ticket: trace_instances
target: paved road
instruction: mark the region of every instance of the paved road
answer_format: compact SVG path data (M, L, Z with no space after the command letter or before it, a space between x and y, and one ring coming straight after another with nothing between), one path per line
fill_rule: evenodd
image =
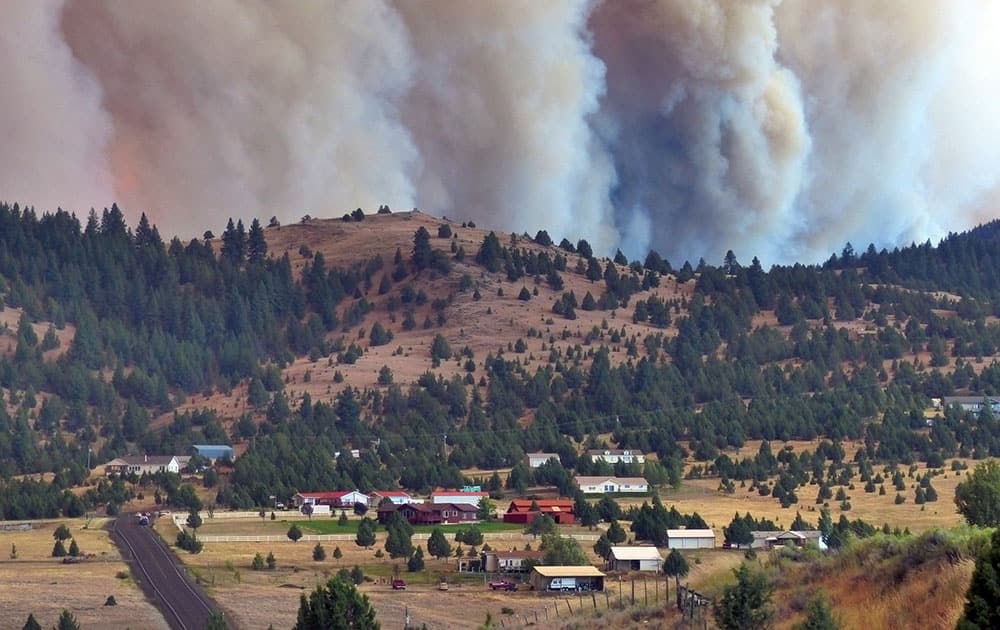
M114 523L113 537L123 556L130 564L133 575L152 602L159 608L172 630L203 630L210 614L218 608L198 587L192 583L172 552L151 528L140 526L134 514L123 514Z

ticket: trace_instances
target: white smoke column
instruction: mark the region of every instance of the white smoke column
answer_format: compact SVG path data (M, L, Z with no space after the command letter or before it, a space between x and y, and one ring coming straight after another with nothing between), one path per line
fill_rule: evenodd
M604 66L591 52L585 25L592 4L587 0L506 0L502 2L402 1L396 3L408 26L416 57L416 79L402 111L424 161L417 179L419 202L434 212L477 220L483 226L497 226L518 232L548 229L553 237L588 238L599 250L611 251L617 240L608 194L615 179L609 158L596 143L586 118L597 111L604 86Z
M114 121L114 140L110 155L119 199L134 213L149 211L168 232L219 226L226 216L297 218L305 213L335 217L359 205L372 208L383 202L405 208L414 202L410 173L417 156L397 109L412 77L407 37L395 11L379 0L277 3L260 0L215 0L211 2L135 0L112 2L81 0L67 6L62 25L75 55L97 76L104 91L104 105Z
M617 0L600 5L590 22L596 34L596 52L608 65L608 98L599 118L602 135L612 147L621 183L615 198L621 222L636 239L623 244L626 252L639 257L651 245L673 256L697 257L706 253L720 261L727 247L774 258L801 219L794 212L794 202L802 186L804 162L811 148L797 79L775 59L779 38L773 22L777 0ZM652 227L647 241L640 238L646 225Z
M6 92L0 107L0 199L82 211L120 201L134 222L141 211L150 212L165 232L192 235L221 226L226 216L296 219L301 215L336 216L357 206L421 209L516 232L548 229L553 237L587 238L604 254L618 244L633 258L653 247L676 263L703 256L716 264L730 247L744 263L756 253L766 262L823 259L849 239L859 249L932 238L995 216L1000 178L1000 2L993 0L649 0L448 1L366 0L271 2L264 0L99 1L1 0L0 81Z
M778 14L782 60L802 78L815 151L810 162L812 180L801 200L801 213L809 220L794 241L798 254L815 256L838 249L849 239L858 250L872 242L879 246L905 244L965 228L996 215L995 190L1000 172L1000 48L995 37L1000 27L1000 5L992 0L840 0L836 2L784 2Z
M112 198L111 181L103 157L110 133L110 121L100 107L100 92L96 83L75 61L59 30L59 19L63 2L55 0L21 1L5 0L0 3L0 14L5 24L0 31L0 84L4 94L0 101L0 199L38 207L39 212L60 207L85 213L91 204L97 205Z

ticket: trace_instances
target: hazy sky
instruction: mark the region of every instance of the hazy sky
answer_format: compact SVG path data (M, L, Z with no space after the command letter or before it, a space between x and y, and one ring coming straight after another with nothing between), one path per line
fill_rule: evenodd
M224 226L226 217L338 216L359 206L373 212L382 203L521 232L546 228L554 238L588 238L602 254L620 247L633 258L653 247L675 263L703 256L716 263L730 247L746 262L755 254L766 262L819 261L851 240L856 249L934 239L996 216L1000 159L1000 3L990 0L510 0L495 3L446 0L360 0L276 2L261 0L129 0L0 0L5 26L0 35L0 199L85 213L118 200L134 223L139 212L148 212L164 233L190 235Z

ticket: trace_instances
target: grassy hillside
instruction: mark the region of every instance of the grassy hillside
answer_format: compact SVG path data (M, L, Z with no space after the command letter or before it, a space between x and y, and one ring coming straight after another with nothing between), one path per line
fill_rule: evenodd
M239 460L218 501L246 507L308 487L459 486L473 474L519 489L533 481L572 495L571 475L606 472L579 456L584 448L620 446L651 454L644 473L658 485L677 484L684 473L724 489L738 484L787 508L811 487L831 493L920 462L923 469L942 475L948 460L1000 455L1000 430L993 421L949 410L929 424L923 415L933 396L1000 391L1000 328L990 270L977 267L971 254L988 258L999 245L979 232L891 252L843 252L822 267L763 267L729 252L717 264L673 265L652 251L642 262L594 256L589 245L536 235L497 233L415 212L305 220L292 226L229 223L217 237L168 242L144 219L130 229L117 207L81 220L65 213L45 214L7 205L0 207L0 281L7 347L0 359L0 382L4 395L0 452L4 475L54 471L59 482L79 483L88 451L98 463L125 452L183 452L194 442L233 442L240 454L253 444L256 452ZM516 466L530 449L558 452L561 464L537 479ZM359 461L336 463L335 452L367 450ZM966 280L951 293L948 279L960 275Z

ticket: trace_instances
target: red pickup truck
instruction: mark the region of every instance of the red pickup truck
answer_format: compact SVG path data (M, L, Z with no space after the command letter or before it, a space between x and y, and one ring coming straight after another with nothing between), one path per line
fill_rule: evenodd
M404 580L400 579L394 579L391 583L391 588L394 590L406 590L406 584Z
M490 588L495 591L497 590L510 591L518 591L518 586L516 583L509 580L497 580L489 584Z

